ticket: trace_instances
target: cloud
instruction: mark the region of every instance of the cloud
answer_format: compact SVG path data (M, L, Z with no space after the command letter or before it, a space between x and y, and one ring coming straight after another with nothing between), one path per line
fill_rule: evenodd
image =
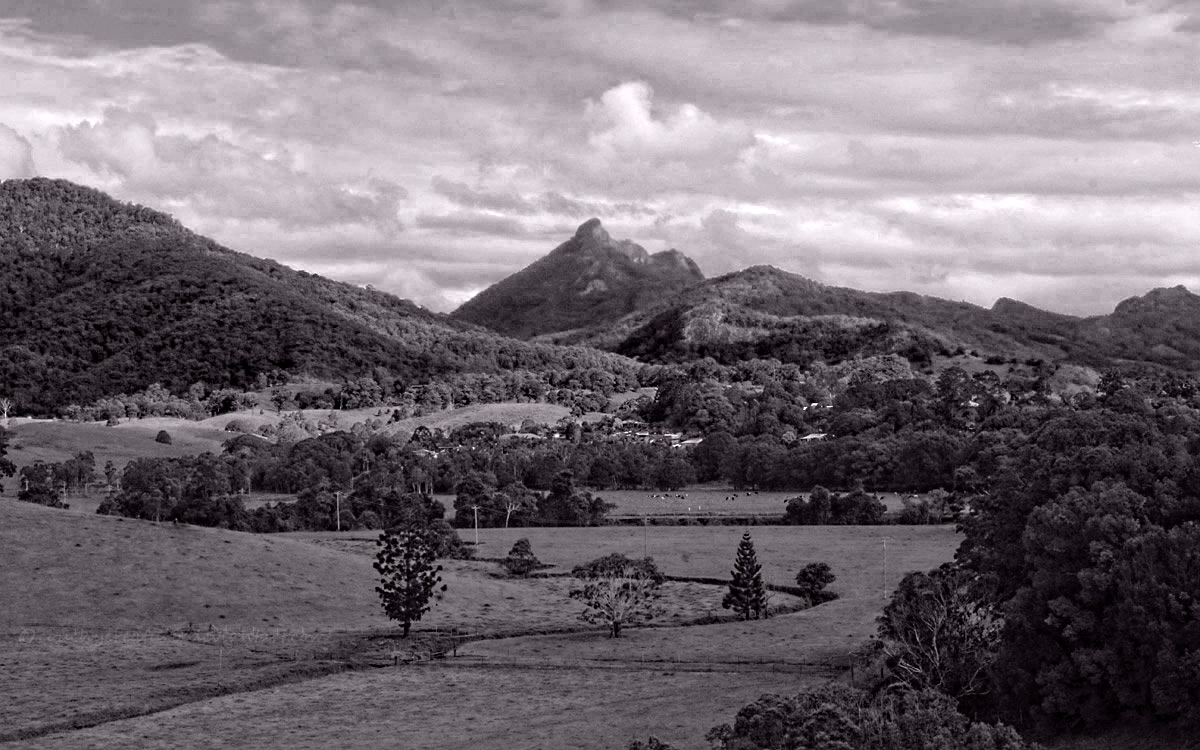
M720 122L693 104L682 103L672 112L657 118L652 110L653 90L645 81L631 81L604 91L598 102L588 101L588 116L601 127L588 140L596 150L612 158L640 158L674 160L724 156L733 157L740 149L752 144L752 133L740 123Z
M1056 0L998 0L984 4L969 4L936 0L711 0L699 3L688 0L660 0L650 3L669 15L694 22L722 23L727 26L748 18L770 22L836 26L855 24L878 30L927 37L949 37L975 40L991 44L1036 44L1086 36L1120 16L1097 3ZM604 3L619 7L645 7L645 3L621 2Z
M635 234L635 238L650 237L660 240L663 246L677 249L698 263L707 276L715 276L755 265L772 265L816 279L822 278L822 251L817 244L808 242L802 234L796 232L789 217L767 212L748 213L746 208L738 209L714 207L689 216L660 216L652 225Z
M397 183L374 177L333 183L304 171L287 149L272 149L268 154L245 147L211 133L201 136L161 133L154 118L145 113L109 108L101 120L61 128L59 141L62 155L100 175L117 177L125 191L189 203L195 211L240 219L272 219L289 228L365 222L389 234L403 229L398 216L399 205L407 196L407 191Z
M433 191L462 206L501 211L508 211L525 214L532 213L537 210L533 204L514 192L496 192L472 189L466 183L453 181L440 176L435 176L432 181Z
M33 159L32 147L29 141L12 128L0 123L0 180L31 177L37 174Z
M455 212L457 213L437 215L423 213L417 216L416 225L423 229L435 229L446 230L454 234L474 234L497 235L516 237L527 235L528 231L524 225L514 219L478 212Z
M833 283L970 297L1065 294L1062 304L1111 307L1113 294L1197 276L1188 252L1200 238L1193 206L1200 191L1200 103L1194 81L1194 2L1100 0L1002 0L985 8L932 0L697 0L525 0L395 4L381 0L206 0L170 8L153 0L21 1L18 17L0 20L0 171L70 178L172 213L189 226L239 250L403 294L440 309L546 254L589 216L652 250L678 246L711 274L766 262Z

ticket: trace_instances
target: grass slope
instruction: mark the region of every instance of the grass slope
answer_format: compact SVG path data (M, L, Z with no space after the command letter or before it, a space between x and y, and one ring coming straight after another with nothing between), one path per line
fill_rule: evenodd
M0 614L0 632L36 627L75 628L102 630L143 630L215 625L230 627L285 627L291 629L378 627L386 623L375 600L371 563L362 557L314 547L297 540L185 526L163 525L114 517L81 515L3 499L0 503L5 522L0 527L0 599L6 603Z
M948 559L959 538L947 527L756 527L752 531L769 580L785 580L805 561L828 560L840 577L835 587L844 598L807 611L756 622L689 627L629 629L619 642L596 633L489 640L469 644L444 662L336 676L196 702L164 712L30 741L32 748L161 748L198 745L273 748L370 748L388 746L438 749L489 747L554 748L616 748L653 733L682 747L702 747L704 733L714 724L732 720L737 709L765 692L791 692L809 681L832 675L840 657L860 642L883 603L881 543L888 536L890 583L904 570L930 567ZM518 535L531 536L536 554L561 568L613 551L641 555L642 529L563 529L483 530L485 555L501 555ZM647 547L668 573L721 577L727 575L741 530L729 527L648 528ZM363 543L311 533L294 539L331 545L365 557ZM470 596L492 596L493 606L506 601L480 588ZM450 615L449 599L435 611L438 617Z
M653 733L684 748L703 747L703 735L713 724L733 719L730 707L746 704L764 692L790 692L802 685L806 677L781 673L689 673L658 669L631 671L500 670L429 665L336 676L244 695L228 696L184 706L167 712L31 741L24 747L61 750L158 749L185 747L374 750L382 747L433 750L520 748L524 750L614 750Z

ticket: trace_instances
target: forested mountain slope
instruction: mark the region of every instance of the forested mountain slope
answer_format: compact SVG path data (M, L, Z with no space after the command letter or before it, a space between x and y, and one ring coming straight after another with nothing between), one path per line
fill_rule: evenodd
M420 381L443 373L568 369L587 366L627 372L636 365L623 358L589 349L530 344L505 338L436 314L388 294L333 281L234 251L193 233L164 213L114 200L101 192L64 181L38 178L0 182L0 394L13 398L20 413L49 413L69 403L88 403L102 396L134 391L159 381L177 392L200 380L211 386L250 387L265 373L341 378L370 374L380 367L401 380Z
M725 364L753 357L769 357L803 365L885 353L899 353L920 364L934 355L973 350L983 357L1024 360L1069 361L1098 367L1143 364L1153 367L1187 370L1200 369L1200 297L1181 287L1154 290L1123 302L1109 315L1082 318L1046 311L1002 297L991 309L909 292L875 293L829 286L768 266L757 266L709 280L604 327L553 337L558 343L583 343L620 352L644 361L686 361L707 355Z

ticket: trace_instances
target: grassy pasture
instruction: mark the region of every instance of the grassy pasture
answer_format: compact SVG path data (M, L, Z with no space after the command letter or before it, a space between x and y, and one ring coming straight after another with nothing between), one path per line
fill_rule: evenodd
M784 513L787 500L800 496L807 498L809 493L793 491L749 491L705 486L672 491L640 490L599 490L594 493L616 506L609 514L613 517L657 516L661 515L683 517L745 515L780 516ZM876 493L890 513L899 511L903 506L902 494L897 493Z
M219 454L222 442L232 436L203 423L174 419L170 420L148 419L123 423L112 428L98 423L81 423L46 420L17 420L17 424L8 428L12 439L8 451L8 458L19 467L39 461L62 462L83 451L92 451L95 457L97 473L101 475L106 462L111 460L120 469L133 459L147 457L179 457L199 454L208 451ZM18 487L17 477L3 480L4 496L14 497ZM154 442L160 429L166 429L172 438L172 445ZM81 504L94 513L96 501ZM67 500L75 507L75 497Z
M17 677L0 687L0 735L139 713L202 698L219 691L272 683L298 671L338 668L338 643L356 635L396 632L381 612L373 588L377 579L370 565L375 543L369 538L321 540L319 535L264 536L78 514L7 500L0 500L0 602L0 668ZM493 563L446 561L443 576L450 590L417 627L417 633L448 630L485 634L587 627L577 619L581 606L567 597L569 579L509 580ZM721 588L690 583L671 583L665 589L663 625L688 621L720 609Z
M750 528L766 581L781 584L793 584L795 573L808 562L828 562L838 579L829 587L841 598L815 608L752 623L732 623L665 630L635 630L621 644L602 644L571 636L535 636L494 643L481 642L468 645L464 653L487 660L507 658L666 660L688 660L709 663L828 665L844 664L846 654L861 645L875 630L875 620L891 589L907 571L931 569L951 558L960 538L950 527L796 527L763 526ZM480 530L485 554L490 556L522 535L529 537L533 550L544 561L563 569L612 551L640 557L644 548L667 574L727 578L743 528L727 526L699 527L652 527L643 528L614 527L571 529ZM884 574L883 540L888 539L887 570Z
M950 526L749 526L766 579L771 583L791 584L798 569L809 562L828 562L839 579L830 587L844 597L882 596L884 585L884 539L888 540L886 587L893 587L905 571L932 568L951 558L960 538ZM518 538L527 537L540 560L563 570L615 551L632 557L651 556L665 573L673 575L728 578L740 537L747 528L735 526L608 526L587 528L479 529L480 556L503 557ZM462 531L464 538L470 539L473 532Z
M703 747L703 735L713 724L734 719L732 708L750 702L764 692L792 692L808 678L801 674L762 672L692 672L662 668L584 671L458 667L450 663L333 676L241 695L230 695L184 706L165 712L29 741L24 747L61 750L160 749L184 747L227 747L368 750L384 747L447 750L490 748L613 750L626 746L630 740L654 734L681 747Z
M768 579L785 583L804 562L825 559L834 566L842 599L810 610L752 623L630 629L616 642L599 632L493 639L468 644L443 662L298 680L337 669L369 640L385 652L405 644L376 636L395 632L375 601L372 535L319 533L264 536L83 515L0 499L0 669L13 678L0 685L0 725L7 733L104 721L98 726L24 741L30 747L170 747L213 745L271 747L373 747L381 744L414 747L615 747L652 733L697 747L704 731L765 690L789 690L806 680L828 675L871 629L882 600L880 544L887 535L892 584L903 569L926 568L948 558L958 538L950 529L931 527L754 527L753 532ZM448 594L417 627L418 634L449 629L484 634L578 629L580 605L567 598L568 579L509 580L490 562L444 562ZM561 569L615 550L640 556L643 544L669 574L726 578L741 530L733 527L481 530L483 555L502 557L518 536L530 536L536 554ZM674 582L665 588L665 626L720 612L721 587Z

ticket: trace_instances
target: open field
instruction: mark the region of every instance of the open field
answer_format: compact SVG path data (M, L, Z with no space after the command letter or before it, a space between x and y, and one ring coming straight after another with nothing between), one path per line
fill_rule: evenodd
M787 500L800 496L807 497L808 492L788 491L751 491L706 486L670 491L630 490L596 490L595 494L616 506L610 513L611 517L666 516L684 517L725 516L780 516L784 513ZM885 505L889 513L898 512L903 506L902 495L894 492L881 492L876 494Z
M765 577L770 583L791 584L798 569L809 562L829 562L839 579L830 588L843 596L883 595L884 540L887 540L887 587L893 587L906 570L929 569L950 559L960 537L950 526L749 526ZM735 526L609 526L585 528L480 529L480 556L503 557L518 538L529 538L534 552L544 562L563 570L616 551L632 557L652 556L662 571L671 575L727 578L740 537L747 528Z
M92 451L95 457L97 473L101 475L106 462L111 460L120 469L133 459L147 457L179 457L199 454L208 451L219 453L222 445L231 435L202 422L151 419L128 422L111 428L99 423L85 423L50 420L22 420L8 428L11 438L7 457L19 468L39 461L62 462L83 451ZM17 491L17 477L3 480L4 496L13 497ZM172 445L154 442L160 429L166 429L172 437Z
M568 635L533 636L496 643L471 643L462 653L485 660L524 658L583 660L687 660L722 664L839 665L875 631L875 620L885 601L884 580L888 593L907 571L931 569L951 558L959 537L950 527L760 527L750 528L766 581L789 585L800 568L810 562L828 562L838 579L829 587L841 598L809 610L751 623L731 623L666 630L633 630L621 644L600 644ZM695 527L652 527L643 528L480 530L487 556L523 535L529 538L534 550L542 560L564 569L602 554L617 552L640 557L643 547L667 574L727 578L742 530L731 526ZM887 571L883 559L883 539L888 541Z
M672 582L663 589L666 613L653 628L629 628L618 642L577 620L581 606L567 597L569 578L509 579L491 562L445 561L446 595L414 630L417 643L399 641L375 600L372 534L317 533L264 536L92 516L19 503L0 499L0 670L17 677L0 686L0 725L8 735L25 733L29 747L174 747L208 745L271 747L544 747L617 747L651 733L695 747L706 730L764 691L792 689L803 681L837 674L847 654L873 630L873 619L882 603L882 537L889 537L889 582L906 569L927 568L949 558L958 538L951 529L935 527L753 527L768 581L787 582L804 562L827 559L840 577L833 587L844 598L815 608L758 622L684 625L700 617L729 614L720 608L721 586ZM559 570L615 550L640 557L644 545L668 574L726 578L741 530L734 527L603 527L588 529L481 530L482 555L502 557L518 536L530 536L535 553ZM452 631L483 636L442 660L367 672L362 665L391 663L390 652L413 653L423 638Z
M247 694L231 695L182 706L166 712L59 735L43 737L23 744L25 748L152 750L187 747L289 748L296 750L404 748L427 750L475 749L617 750L633 739L653 734L687 748L703 747L703 735L713 724L733 720L733 710L767 692L789 692L808 679L802 675L765 672L690 672L659 668L643 670L584 670L461 668L449 663L333 676Z

